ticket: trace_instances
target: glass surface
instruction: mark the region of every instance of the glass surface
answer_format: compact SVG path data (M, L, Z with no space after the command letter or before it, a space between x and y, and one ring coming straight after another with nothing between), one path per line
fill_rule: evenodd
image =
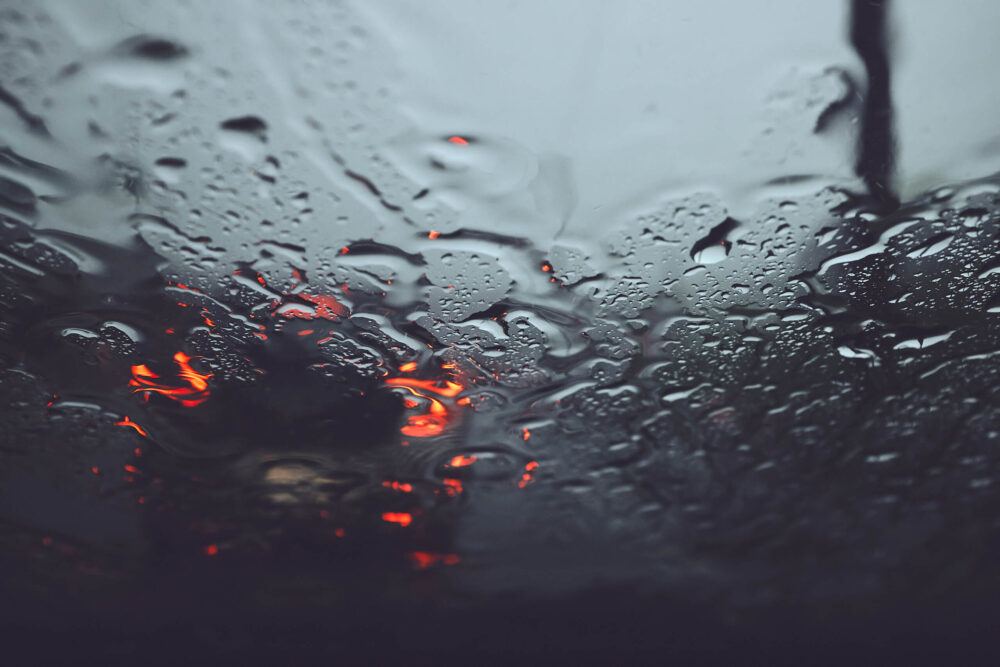
M716 659L733 664L761 651L818 658L884 650L926 658L982 647L974 638L996 619L1000 443L1000 89L996 2L493 2L6 0L0 10L0 624L43 655L182 656L186 659L330 656L351 664L524 658L548 663Z

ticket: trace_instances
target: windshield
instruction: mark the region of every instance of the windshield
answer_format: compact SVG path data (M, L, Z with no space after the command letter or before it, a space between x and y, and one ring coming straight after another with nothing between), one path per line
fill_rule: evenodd
M0 8L0 538L6 569L4 622L24 635L81 637L103 647L107 632L82 630L81 617L117 627L127 651L170 646L171 628L211 651L252 653L264 633L281 650L369 656L433 655L447 626L459 656L529 654L553 641L590 659L625 647L665 655L689 649L652 629L664 618L684 631L807 645L832 627L862 643L879 641L875 628L949 630L936 614L953 604L973 626L995 592L1000 428L1000 144L995 3L736 3L549 3L175 2L16 0Z

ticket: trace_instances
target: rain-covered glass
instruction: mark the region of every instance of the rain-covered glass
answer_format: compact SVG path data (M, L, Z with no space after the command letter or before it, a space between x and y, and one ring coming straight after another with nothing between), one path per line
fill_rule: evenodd
M996 620L1000 549L1000 95L997 2L609 2L4 0L0 5L0 602L3 631L43 654L210 658L331 655L352 664L528 658L526 664L724 657L734 664L760 647L823 657L830 649L955 647Z

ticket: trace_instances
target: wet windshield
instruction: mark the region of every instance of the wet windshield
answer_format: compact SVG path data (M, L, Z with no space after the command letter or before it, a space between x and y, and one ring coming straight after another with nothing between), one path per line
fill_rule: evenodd
M8 627L101 639L76 621L87 614L116 626L132 647L169 645L167 628L201 628L192 641L222 651L250 647L258 634L238 618L271 628L274 646L330 647L366 637L359 650L431 651L443 626L455 627L455 647L512 653L541 646L534 623L572 646L680 650L680 644L645 631L658 618L683 618L687 628L726 627L737 635L777 609L849 625L858 610L899 619L901 609L974 608L995 591L1000 423L1000 141L996 41L983 28L1000 18L993 3L794 3L497 3L472 9L461 3L11 1L0 8L0 526ZM605 619L602 634L565 629L558 618L613 619L628 609L644 610L627 628ZM333 618L339 630L312 633Z

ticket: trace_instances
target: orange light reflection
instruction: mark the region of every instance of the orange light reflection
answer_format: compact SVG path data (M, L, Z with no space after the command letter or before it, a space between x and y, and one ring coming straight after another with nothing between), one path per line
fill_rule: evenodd
M140 426L134 422L130 420L129 416L125 416L123 420L115 423L116 425L123 426L127 426L132 428L141 435L148 438L148 433ZM135 450L138 452L140 450Z
M382 484L383 487L389 488L400 491L406 493L410 493L413 489L412 485L408 483L404 483L396 481L384 481Z
M476 456L459 455L452 458L448 463L449 467L465 467L473 464L476 460Z
M442 563L446 565L452 565L457 564L460 560L459 556L455 554L443 554L428 552L412 552L408 555L414 563L415 568L419 570L424 570L438 563Z
M403 435L415 437L431 437L439 434L446 428L453 418L443 403L429 394L434 394L446 398L454 397L463 390L462 385L451 381L445 381L443 386L438 386L437 382L405 378L391 378L385 381L388 386L404 388L412 394L430 402L427 412L409 416L406 424L400 430ZM408 400L404 403L408 408L417 407L416 403Z
M211 373L204 374L196 372L190 365L191 357L180 351L175 354L173 358L179 367L178 377L189 385L182 387L171 387L155 381L160 378L145 365L132 365L132 372L133 376L128 385L135 387L132 393L157 393L168 397L180 403L186 407L196 406L208 399L208 380L212 377Z
M382 514L382 519L387 522L396 523L404 527L410 525L412 522L412 515L408 513L394 512L387 512Z

